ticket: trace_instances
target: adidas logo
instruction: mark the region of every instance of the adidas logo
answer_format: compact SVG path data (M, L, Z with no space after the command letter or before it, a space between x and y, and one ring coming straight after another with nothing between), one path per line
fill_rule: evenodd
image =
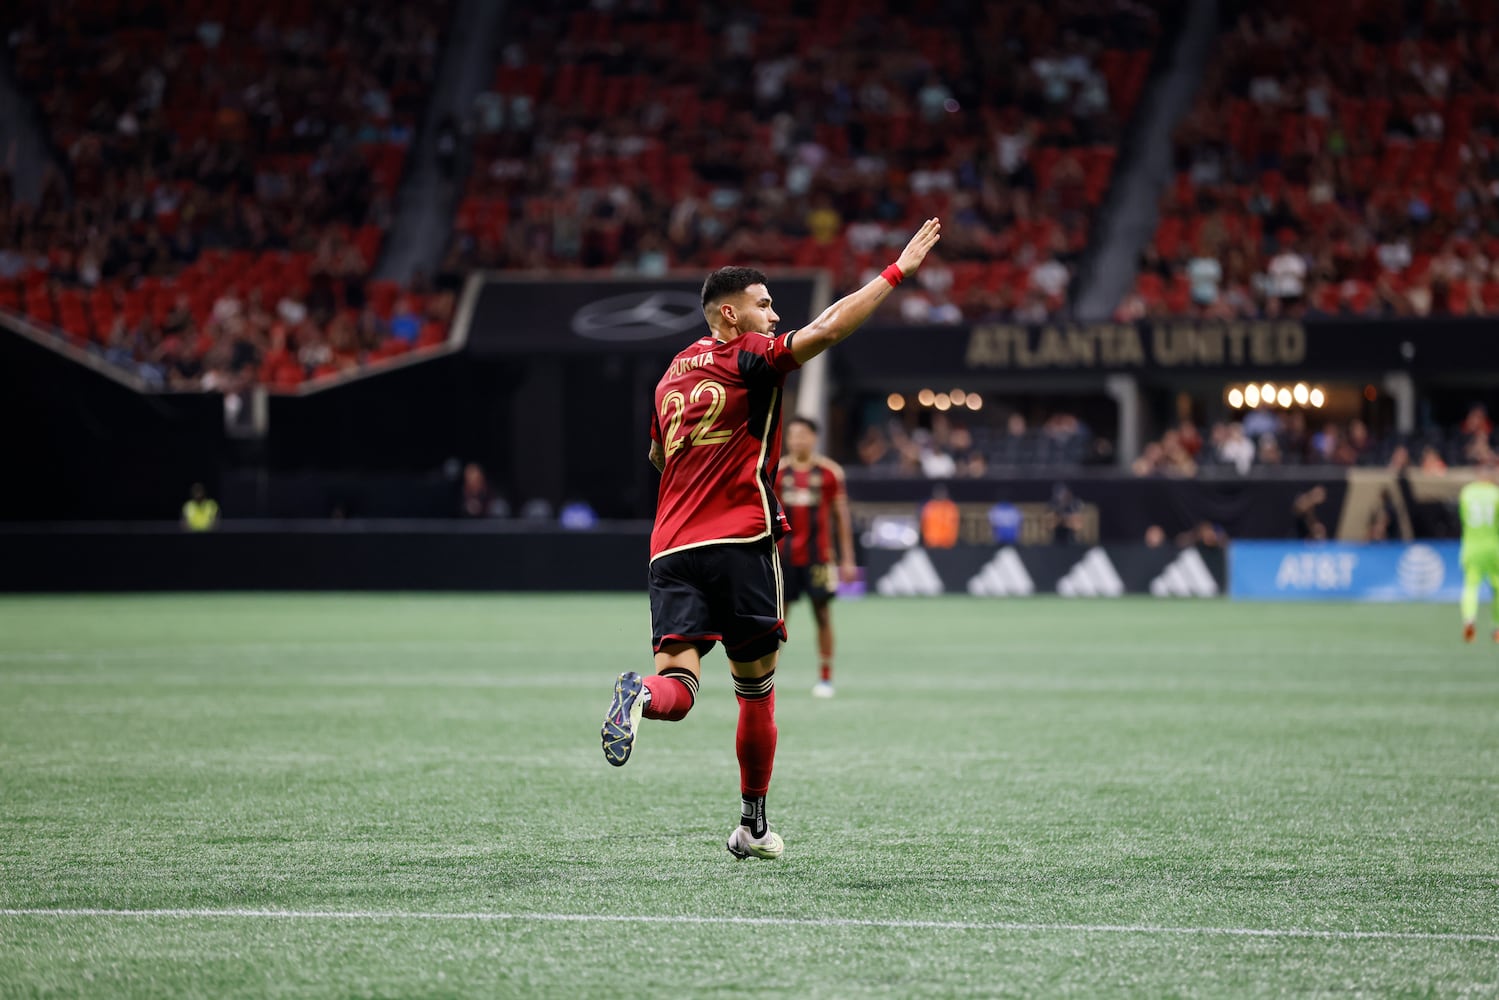
M1057 585L1057 593L1066 597L1117 597L1124 593L1125 588L1115 568L1102 549L1095 546L1060 579Z
M1031 595L1034 591L1034 584L1014 547L1003 547L967 584L968 593L977 596L999 597Z
M1149 584L1150 594L1159 597L1210 597L1219 595L1219 586L1196 548L1186 548Z
M879 594L886 596L933 596L944 592L943 583L926 552L920 548L912 548L906 552L877 583L876 589Z

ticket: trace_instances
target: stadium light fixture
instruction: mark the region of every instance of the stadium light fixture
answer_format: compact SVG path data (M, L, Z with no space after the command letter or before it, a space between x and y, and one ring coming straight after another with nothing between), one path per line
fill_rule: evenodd
M1260 395L1259 386L1252 384L1248 384L1244 390L1244 397L1246 405L1250 408L1254 408L1258 406L1260 402Z
M905 398L902 394L892 392L887 398L887 406L891 411L896 412L903 410L906 404Z
M1322 408L1325 402L1325 394L1321 388L1311 388L1309 395L1309 401L1314 408Z
M952 405L952 401L948 393L936 393L933 405L939 411L946 411L950 409Z
M983 401L980 395L976 393L967 393L965 400L965 404L970 411L979 411L982 407Z
M1267 382L1260 385L1260 394L1262 399L1269 403L1273 402L1276 397L1276 388L1273 383Z
M923 406L932 406L935 399L934 391L928 388L923 388L918 394L918 402Z
M1245 400L1245 395L1239 388L1235 387L1229 390L1227 397L1228 404L1234 409L1240 409L1244 406Z
M966 398L966 392L960 388L955 388L948 394L953 406L960 406L964 405Z
M1292 405L1293 397L1292 391L1282 386L1278 391L1276 397L1276 402L1283 408L1288 408Z
M1309 387L1304 383L1297 383L1294 388L1293 393L1293 397L1296 403L1303 406L1307 404L1309 400Z

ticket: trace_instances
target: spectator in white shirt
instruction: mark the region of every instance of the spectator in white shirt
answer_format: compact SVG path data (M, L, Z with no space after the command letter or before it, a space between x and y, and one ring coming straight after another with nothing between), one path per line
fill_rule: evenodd
M1210 306L1217 302L1223 274L1222 264L1217 257L1206 252L1205 248L1200 246L1197 253L1188 263L1187 274L1193 303L1202 307Z
M1303 256L1291 245L1283 248L1270 260L1267 270L1268 279L1267 286L1268 294L1272 297L1287 301L1299 300L1304 294L1307 271L1307 263Z
M1226 438L1218 449L1218 459L1234 466L1242 476L1248 473L1254 461L1256 450L1254 444L1245 434L1243 425L1237 421L1228 425Z

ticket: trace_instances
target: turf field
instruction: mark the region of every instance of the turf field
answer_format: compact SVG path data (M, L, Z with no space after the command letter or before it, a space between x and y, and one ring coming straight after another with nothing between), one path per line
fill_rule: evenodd
M0 996L916 996L1491 995L1499 992L1499 648L1458 643L1455 609L1445 607L952 599L848 602L837 609L841 643L837 699L814 702L809 614L801 609L779 674L781 742L770 816L788 844L781 863L735 862L722 847L738 809L733 698L720 652L712 655L697 708L683 724L649 724L625 769L603 764L597 730L615 672L646 664L644 597L282 596L3 598L0 617Z

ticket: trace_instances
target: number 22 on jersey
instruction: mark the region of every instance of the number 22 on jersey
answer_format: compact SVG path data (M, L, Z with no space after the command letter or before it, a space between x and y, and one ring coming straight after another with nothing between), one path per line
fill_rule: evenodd
M732 437L732 430L714 427L723 411L727 397L725 385L713 380L706 379L698 382L686 396L682 391L674 389L664 394L661 403L661 415L666 423L664 448L666 456L670 457L687 445L697 446L722 444ZM704 402L706 396L706 408L695 426L687 436L678 436L690 405L696 407Z

